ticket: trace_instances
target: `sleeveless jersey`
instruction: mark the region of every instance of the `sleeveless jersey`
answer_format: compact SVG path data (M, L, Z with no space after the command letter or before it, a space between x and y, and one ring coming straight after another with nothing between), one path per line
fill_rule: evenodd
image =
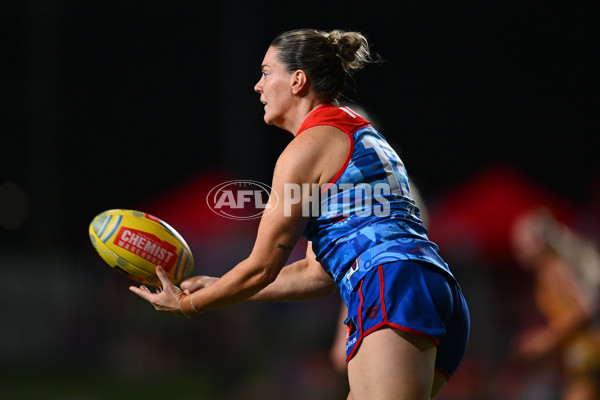
M311 217L303 234L312 244L312 248L318 260L340 288L342 297L346 301L356 285L370 269L379 265L399 260L414 260L426 262L435 266L453 278L448 266L438 254L438 246L428 239L426 229L420 218L419 211L411 196L408 178L403 162L380 133L375 130L368 121L349 108L330 105L322 105L310 113L299 130L298 135L310 127L321 125L330 125L342 130L350 140L350 150L343 166L329 184L321 188L319 212Z

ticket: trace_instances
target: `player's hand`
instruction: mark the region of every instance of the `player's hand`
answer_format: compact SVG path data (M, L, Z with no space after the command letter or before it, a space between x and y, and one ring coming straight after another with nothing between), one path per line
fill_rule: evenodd
M181 289L183 290L185 294L190 294L196 291L207 287L211 285L218 280L218 278L205 276L196 276L187 279L183 281L180 285Z
M156 293L152 293L144 284L139 287L131 286L129 289L136 294L149 302L154 306L156 310L173 312L174 313L181 314L180 303L182 297L185 296L184 291L172 284L165 272L160 266L157 266L156 273L162 284L162 287L157 287Z

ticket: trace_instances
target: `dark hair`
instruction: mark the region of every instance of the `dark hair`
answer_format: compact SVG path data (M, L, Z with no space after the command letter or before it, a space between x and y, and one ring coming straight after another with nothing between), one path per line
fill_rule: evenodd
M313 88L319 96L330 102L337 101L345 88L347 79L355 71L363 68L365 63L372 61L368 42L365 36L358 32L348 32L340 30L334 30L330 32L326 32L314 29L301 29L281 33L270 44L277 49L279 60L286 65L287 70L291 72L302 69L307 75Z

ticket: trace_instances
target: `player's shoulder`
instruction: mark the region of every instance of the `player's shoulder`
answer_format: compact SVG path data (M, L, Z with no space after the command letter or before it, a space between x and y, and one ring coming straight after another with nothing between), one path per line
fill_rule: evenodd
M353 147L351 139L343 132L336 127L323 125L313 127L305 131L303 135L300 135L293 139L284 150L277 161L277 165L283 167L288 172L295 176L299 175L308 178L305 182L312 183L320 182L333 177L341 167Z
M351 145L351 140L350 136L338 127L330 125L316 125L305 130L301 135L297 135L287 146L283 154L297 157L306 158L313 161L317 156L328 157L333 156L339 149L346 155Z
M343 140L345 135L336 127L325 125L317 125L304 130L301 135L297 135L285 148L278 159L283 162L313 162L319 154L323 153L335 143L336 139L342 138Z

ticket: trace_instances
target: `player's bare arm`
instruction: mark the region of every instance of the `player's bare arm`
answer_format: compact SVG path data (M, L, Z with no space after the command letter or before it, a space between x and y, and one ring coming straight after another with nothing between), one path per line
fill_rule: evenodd
M290 251L280 247L280 244L291 249L296 244L309 218L302 215L302 205L298 203L289 206L289 215L284 212L284 207L278 207L262 217L254 247L250 256L238 264L219 279L204 289L188 295L184 291L164 290L159 294L154 294L140 288L132 287L132 291L149 301L159 309L169 309L177 313L182 305L190 310L201 312L247 300L275 281L289 257ZM316 127L291 142L279 158L272 182L272 191L284 194L284 184L325 183L332 178L343 163L349 145L347 139L338 132L325 129L320 130L327 132L321 137L317 136L320 127ZM338 157L333 157L323 151L327 147L337 149ZM328 143L332 137L343 146ZM343 160L333 165L329 164L339 159ZM170 284L167 279L163 286ZM194 295L190 298L182 298Z
M267 302L272 301L292 301L305 300L328 295L334 292L336 286L330 275L328 275L317 260L312 248L311 242L307 244L306 257L283 268L274 282L249 299L251 301Z
M275 281L253 296L247 301L266 302L304 300L328 295L332 293L336 287L330 275L328 275L317 260L312 248L311 242L307 244L306 257L284 267L278 275ZM216 282L220 278L205 276L197 276L188 279L181 284L181 288L188 294L207 287ZM277 248L282 248L279 244Z

